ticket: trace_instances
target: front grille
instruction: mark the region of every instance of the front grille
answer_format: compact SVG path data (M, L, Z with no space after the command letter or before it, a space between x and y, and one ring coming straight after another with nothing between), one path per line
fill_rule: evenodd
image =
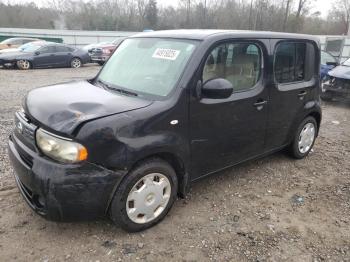
M44 200L37 194L36 194L22 183L19 178L20 177L15 176L16 181L19 188L22 194L27 202L30 206L32 208L38 212L39 214L44 215L46 214L46 206Z
M90 53L88 54L93 55L99 55L103 53L102 49L100 48L94 48L88 52Z
M28 154L22 149L21 148L18 144L16 140L16 139L11 136L10 137L11 141L13 142L16 149L22 161L30 168L34 167L33 166L33 157L32 157Z
M19 151L19 154L22 160L31 168L33 167L33 158L25 153Z
M35 144L35 131L37 128L37 126L33 124L25 113L20 111L15 113L15 134L18 139L33 151L36 151Z

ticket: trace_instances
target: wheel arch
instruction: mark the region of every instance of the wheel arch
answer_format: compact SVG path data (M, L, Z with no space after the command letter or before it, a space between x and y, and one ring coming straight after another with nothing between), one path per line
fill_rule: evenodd
M73 60L75 59L79 59L81 63L81 64L80 68L81 67L84 65L83 60L81 57L75 55L74 57L73 55L69 61L69 66L71 66Z
M189 176L188 171L183 160L178 156L173 153L167 152L158 152L143 157L134 162L129 169L128 173L143 162L152 159L160 159L168 163L172 167L174 168L176 175L178 179L178 190L177 195L182 198L185 198L189 188ZM107 213L109 212L111 203L114 195L117 190L119 186L128 174L126 174L120 182L116 185L111 194L107 205L106 212Z
M185 163L182 158L173 153L164 151L163 152L159 152L148 155L141 158L135 162L132 166L130 170L134 168L136 166L143 162L153 158L157 158L162 160L166 162L172 167L174 168L176 175L178 179L178 195L182 198L184 198L188 190L189 182L189 177L187 168Z
M317 126L317 131L316 136L318 136L319 131L321 123L322 116L321 109L318 107L313 106L311 110L310 109L306 112L298 117L294 119L293 123L289 130L289 134L287 139L286 141L286 145L290 144L293 141L294 135L300 124L304 119L311 116L312 117L316 120Z
M306 117L303 118L305 119L307 117L311 116L311 117L315 118L317 125L317 132L316 136L318 135L321 123L321 113L316 111L314 111L310 112Z

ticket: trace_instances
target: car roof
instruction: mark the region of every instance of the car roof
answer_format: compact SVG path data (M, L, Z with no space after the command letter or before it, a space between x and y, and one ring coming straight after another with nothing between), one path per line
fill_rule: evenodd
M75 48L74 46L70 46L62 43L48 42L44 42L42 46L62 46L66 47Z
M24 40L31 40L36 41L41 39L36 38L32 38L22 37L12 37L14 38L9 38L5 40L19 40L17 39Z
M170 38L187 39L200 40L204 40L210 37L224 38L223 39L232 37L237 38L260 38L291 39L299 39L310 40L314 41L319 42L318 38L314 36L303 34L286 33L263 31L235 30L226 30L204 29L182 29L178 30L166 30L149 32L145 32L141 33L131 36L131 38L136 37L153 37Z

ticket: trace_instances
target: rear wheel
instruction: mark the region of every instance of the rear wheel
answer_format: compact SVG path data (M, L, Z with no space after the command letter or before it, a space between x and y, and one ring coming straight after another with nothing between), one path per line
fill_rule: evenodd
M18 60L16 63L17 67L21 70L27 70L32 68L32 67L31 63L27 60Z
M71 67L74 68L80 68L82 66L82 62L81 59L77 58L73 58L71 61Z
M290 147L290 152L293 157L299 159L303 158L308 155L312 148L314 144L316 138L317 132L317 124L315 118L314 118L310 116L310 117L305 118L300 124L296 132L292 143Z
M98 61L98 64L101 66L103 66L105 62L103 61Z
M176 198L178 183L175 171L168 163L160 159L151 159L144 162L131 171L122 182L116 191L111 204L110 210L110 214L113 221L127 231L132 232L140 231L151 227L161 221L166 215L172 206Z

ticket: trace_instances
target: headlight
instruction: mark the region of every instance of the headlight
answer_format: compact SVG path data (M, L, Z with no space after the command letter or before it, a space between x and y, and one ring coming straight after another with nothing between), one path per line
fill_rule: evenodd
M110 54L111 52L111 50L109 49L102 49L102 52L105 54Z
M88 153L86 149L83 145L61 137L56 136L45 131L39 128L36 132L36 142L42 153L55 160L66 163L74 163L82 161L87 159Z

